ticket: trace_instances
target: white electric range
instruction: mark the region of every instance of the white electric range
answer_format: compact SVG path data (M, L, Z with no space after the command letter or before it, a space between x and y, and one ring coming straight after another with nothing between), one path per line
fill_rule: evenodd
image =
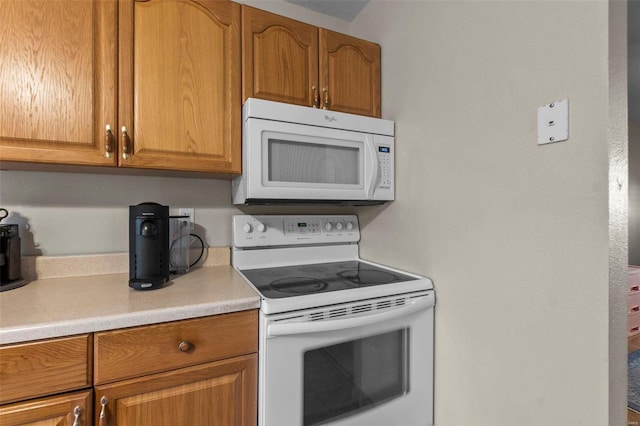
M357 215L254 216L238 215L233 217L233 242L232 265L261 296L259 359L259 426L312 426L317 425L348 426L430 425L433 418L433 319L435 296L431 279L360 259L358 252L360 233Z

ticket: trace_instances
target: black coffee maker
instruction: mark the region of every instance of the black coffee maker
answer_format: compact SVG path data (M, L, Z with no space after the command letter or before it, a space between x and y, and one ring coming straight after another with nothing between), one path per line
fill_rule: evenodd
M129 286L137 290L149 290L159 288L169 280L169 207L154 203L146 202L135 206L130 206L129 229L130 273Z
M0 224L0 291L3 291L19 287L27 283L21 276L21 241L19 235L19 228L17 224ZM0 221L8 216L8 212L5 208L0 208Z

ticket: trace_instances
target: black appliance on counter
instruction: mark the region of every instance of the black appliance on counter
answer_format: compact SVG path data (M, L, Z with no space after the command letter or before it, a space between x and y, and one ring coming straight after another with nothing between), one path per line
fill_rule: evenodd
M149 290L159 288L169 280L169 207L154 203L146 202L135 206L130 206L129 229L130 275L129 286L137 290Z
M21 241L19 235L19 228L17 224L8 224L4 225L0 225L0 291L8 290L19 287L27 283L21 276ZM6 209L0 209L0 221L9 215Z

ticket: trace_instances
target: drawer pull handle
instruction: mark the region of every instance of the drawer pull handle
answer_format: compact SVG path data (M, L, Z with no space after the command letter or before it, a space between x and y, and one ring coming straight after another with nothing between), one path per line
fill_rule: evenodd
M109 401L107 397L103 396L100 400L101 408L102 406L99 418L99 426L106 426L107 424L106 411L106 407Z
M74 409L74 421L72 426L80 426L79 420L82 413L82 407L80 406L76 406Z
M179 342L178 349L182 352L189 352L193 351L194 347L194 345L190 342L186 340Z

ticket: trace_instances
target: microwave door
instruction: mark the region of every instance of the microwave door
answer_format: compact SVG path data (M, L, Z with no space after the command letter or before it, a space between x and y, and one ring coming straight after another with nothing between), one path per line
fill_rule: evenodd
M363 185L363 161L365 149L362 142L356 141L341 141L337 143L314 137L304 137L296 136L295 139L282 138L282 134L268 138L266 150L263 154L265 175L263 179L266 185L274 187L291 186L303 188L316 188L321 189L332 186L342 189L361 189Z
M288 123L275 123L271 122L269 128L260 131L259 150L253 145L248 153L254 156L251 160L255 168L250 172L260 171L259 176L255 176L247 189L248 194L247 198L262 199L297 200L366 200L372 192L373 159L370 152L373 142L366 134L323 128L311 128L307 126Z

